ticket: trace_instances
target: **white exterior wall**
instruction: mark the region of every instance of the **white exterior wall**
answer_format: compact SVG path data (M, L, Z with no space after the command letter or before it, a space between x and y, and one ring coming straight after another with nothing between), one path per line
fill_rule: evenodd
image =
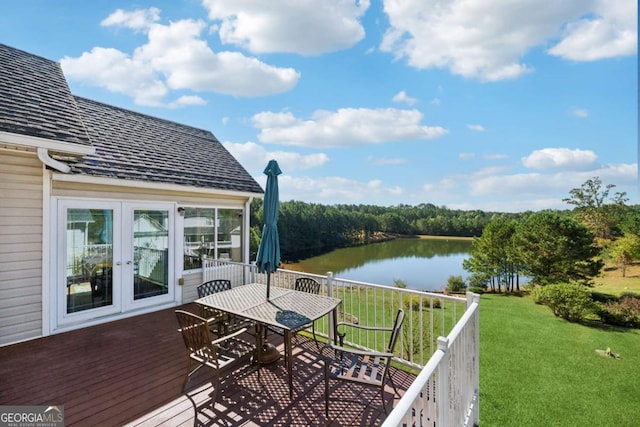
M5 150L0 149L0 346L41 336L42 332L42 292L43 184L43 166L34 153Z
M248 208L247 198L242 196L216 195L185 191L165 191L157 189L128 187L116 185L102 185L98 182L69 182L68 175L61 181L55 179L59 172L45 173L45 168L35 152L0 148L0 347L49 334L55 308L51 305L55 297L55 272L58 266L48 264L56 262L49 255L55 251L55 234L58 228L45 213L55 214L55 201L59 198L128 201L141 201L173 203L177 206L201 206L224 207L243 209ZM196 286L201 282L201 273L184 275L184 285L177 288L178 304L197 299ZM176 216L176 280L183 276L181 269L183 217Z

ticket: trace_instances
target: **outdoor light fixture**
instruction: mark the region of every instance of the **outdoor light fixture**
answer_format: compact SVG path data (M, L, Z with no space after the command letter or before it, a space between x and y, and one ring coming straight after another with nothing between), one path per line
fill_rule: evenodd
M184 216L185 208L183 207L178 207L177 209L178 213L180 216Z

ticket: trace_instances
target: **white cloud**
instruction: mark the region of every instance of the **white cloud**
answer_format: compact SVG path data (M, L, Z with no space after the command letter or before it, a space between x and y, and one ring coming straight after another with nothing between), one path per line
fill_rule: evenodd
M304 177L295 178L284 174L279 179L280 200L303 200L309 203L322 203L326 204L343 203L350 203L385 204L391 198L400 197L403 193L402 188L395 186L389 187L385 186L383 181L377 179L366 182L362 182L347 178L334 176L318 178Z
M110 26L122 27L138 31L146 30L154 23L160 20L160 9L154 7L147 9L140 9L129 12L119 9L118 9L102 21L99 25L107 27Z
M283 52L313 55L349 48L364 38L365 32L360 20L369 7L369 0L335 0L330 2L309 0L202 0L203 4L208 11L209 18L216 21L216 28L223 43L235 45L256 53L266 53Z
M575 108L571 111L573 115L579 118L584 118L588 117L589 113L587 109L581 108Z
M440 98L436 98L438 97L434 98L433 98L431 102L432 105L437 106L441 105L441 101Z
M286 145L316 147L335 147L354 146L408 140L421 140L437 138L448 133L447 129L437 126L427 126L419 124L423 118L422 113L417 110L350 108L344 108L333 112L321 110L315 112L311 119L305 120L294 117L290 112L282 113L265 112L255 115L253 119L254 125L260 129L258 139L262 142Z
M401 91L395 95L392 99L393 102L404 103L405 103L411 106L415 105L418 101L416 98L412 98L408 96L405 92L406 91Z
M637 164L620 164L618 165L607 165L589 170L576 172L561 172L552 174L532 173L526 173L507 175L475 176L469 181L470 195L482 197L491 196L514 197L545 196L558 192L560 200L568 196L571 189L580 187L585 181L596 176L600 177L603 182L610 183L620 187L616 191L631 185L637 185Z
M380 50L394 54L396 58L405 58L408 64L419 69L444 68L457 75L489 81L517 78L533 70L521 59L532 48L545 45L560 38L560 42L548 53L578 60L596 59L631 54L637 49L637 35L635 5L635 0L610 1L602 0L568 0L541 3L537 0L523 0L508 2L492 0L454 0L447 2L436 0L384 0L384 10L389 18L390 26L383 39ZM593 14L600 18L583 21L584 17Z
M482 125L472 124L468 124L467 126L469 130L471 130L475 132L483 132L486 130Z
M547 148L534 151L529 155L522 158L522 162L525 167L533 169L555 169L560 168L572 170L581 170L592 167L595 163L597 159L596 155L593 151L588 150L561 148Z
M295 69L271 66L255 58L248 57L238 52L213 52L201 35L206 26L205 22L192 20L179 20L166 25L154 23L160 17L157 9L116 12L105 19L106 25L115 25L146 31L148 38L147 43L136 48L131 55L109 48L96 47L76 58L66 57L60 61L66 75L69 79L104 88L111 91L132 96L138 105L165 106L192 105L203 102L194 97L188 97L173 101L165 101L171 89L179 89L195 91L208 91L235 96L264 96L292 90L301 76Z
M199 96L191 95L185 95L187 96L182 96L167 105L168 107L172 108L176 108L185 106L196 105L206 105L206 101Z
M477 177L486 176L490 176L502 173L509 169L509 166L487 166L489 167L484 167L480 169L473 173L472 179L476 179Z
M498 160L508 158L508 155L504 154L501 154L497 153L499 154L489 154L483 155L483 158L487 160Z
M64 57L60 62L66 77L86 84L105 88L113 92L131 95L137 104L156 106L160 105L169 92L167 86L147 63L134 60L124 53L112 48L95 47L89 52L85 52L78 58Z
M252 142L240 143L224 142L223 145L242 165L248 171L255 176L259 176L270 159L276 159L283 172L287 173L321 167L330 161L329 157L323 153L319 153L304 155L299 153L282 151L268 151L261 145Z
M436 194L448 194L453 191L460 187L459 183L454 179L450 177L445 177L438 182L434 184L429 184L431 183L424 184L422 188L424 192L429 193L425 196Z
M372 156L368 156L367 161L371 164L376 166L397 165L406 164L406 159L404 158L375 158Z
M561 41L549 50L549 54L576 61L589 61L635 54L637 50L637 22L638 12L636 0L599 0L595 8L593 16L572 22L567 25Z
M463 153L459 153L458 156L461 160L468 160L473 159L476 155L475 153L471 152L465 152Z

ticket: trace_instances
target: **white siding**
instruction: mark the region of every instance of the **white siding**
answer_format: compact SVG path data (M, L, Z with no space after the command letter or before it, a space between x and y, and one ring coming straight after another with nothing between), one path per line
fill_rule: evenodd
M41 336L42 332L42 278L43 166L34 153L25 153L0 150L0 346Z
M187 303L195 300L198 298L197 291L197 287L202 281L202 274L199 270L199 272L195 273L184 274L184 283L182 291L182 302Z

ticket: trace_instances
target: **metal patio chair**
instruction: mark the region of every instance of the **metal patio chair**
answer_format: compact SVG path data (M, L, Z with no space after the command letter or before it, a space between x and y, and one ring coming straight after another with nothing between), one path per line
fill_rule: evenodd
M341 345L326 344L323 348L321 354L324 365L325 393L325 415L328 416L329 410L329 384L331 379L378 388L380 395L384 412L387 413L384 397L384 388L387 380L392 384L395 394L399 393L389 373L389 369L397 341L400 334L405 315L404 310L398 309L393 327L389 328L378 328L349 323L339 323L338 326L360 329L365 333L380 331L391 332L385 352L366 351L343 346L344 331L339 336Z
M191 376L202 367L206 367L212 370L211 382L213 389L211 395L212 402L216 401L217 394L221 384L221 375L234 370L250 362L254 353L254 345L239 338L247 329L242 329L216 339L212 339L207 320L195 314L182 310L175 311L179 326L178 330L182 335L186 349L187 365L187 370L182 387L183 394Z
M200 305L201 316L207 319L212 333L216 335L226 335L239 329L251 327L253 323L242 317L234 316L224 312L206 306ZM200 284L197 288L198 297L201 298L222 291L231 289L231 281L226 279L214 279Z

